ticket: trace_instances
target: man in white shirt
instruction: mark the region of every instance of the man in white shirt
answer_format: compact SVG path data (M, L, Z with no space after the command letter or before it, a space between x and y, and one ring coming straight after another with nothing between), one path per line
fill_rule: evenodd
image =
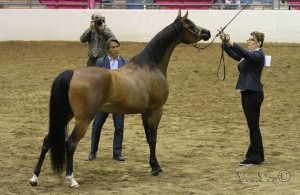
M119 41L115 38L111 38L106 41L106 49L107 53L104 57L97 59L96 66L108 69L116 69L121 67L127 63L127 59L126 59L119 55L120 45ZM123 133L124 131L124 114L112 114L115 128L113 144L113 159L120 161L124 161L125 160L122 154ZM94 160L96 157L102 128L106 120L110 113L103 112L99 112L96 116L94 120L92 128L91 143L91 149L90 153L88 157L89 160Z

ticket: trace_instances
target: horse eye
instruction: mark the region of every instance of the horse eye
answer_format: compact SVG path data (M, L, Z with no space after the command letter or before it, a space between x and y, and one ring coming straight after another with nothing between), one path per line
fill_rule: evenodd
M195 27L194 28L193 30L197 33L199 33L199 29Z
M190 30L196 33L197 35L199 33L199 29L197 28L195 27L197 26L190 26Z

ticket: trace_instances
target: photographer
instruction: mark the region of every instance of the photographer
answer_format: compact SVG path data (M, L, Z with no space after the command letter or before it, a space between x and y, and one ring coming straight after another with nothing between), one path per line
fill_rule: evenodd
M110 28L107 27L105 23L105 17L101 16L102 15L98 13L94 13L91 17L90 27L81 35L80 40L83 44L84 43L88 42L88 57L87 66L95 66L98 58L103 57L106 53L105 45L106 41L110 38L114 38L115 37Z

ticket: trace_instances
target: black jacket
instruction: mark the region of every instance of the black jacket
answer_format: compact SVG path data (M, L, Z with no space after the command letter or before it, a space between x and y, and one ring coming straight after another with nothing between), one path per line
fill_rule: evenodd
M236 89L244 91L245 90L259 91L263 91L263 86L261 82L261 75L265 62L265 56L263 51L261 48L257 50L253 51L251 51L247 50L235 43L234 42L232 47L226 44L222 44L225 51L229 56L237 61L240 61L238 65L238 69L240 74L237 82Z
M107 55L106 55L103 57L98 59L96 63L96 66L108 69L110 69L110 63L109 59ZM121 56L119 56L118 61L118 68L122 67L124 65L129 61Z

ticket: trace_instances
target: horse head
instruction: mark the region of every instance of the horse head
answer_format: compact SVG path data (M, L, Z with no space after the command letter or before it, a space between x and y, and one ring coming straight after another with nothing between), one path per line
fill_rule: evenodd
M182 23L185 30L183 34L183 40L182 42L186 44L196 43L202 40L206 41L210 39L211 35L209 30L199 26L195 25L195 23L188 19L188 10L186 13L182 18L181 15L181 10L179 10L178 15L175 21L179 19Z

